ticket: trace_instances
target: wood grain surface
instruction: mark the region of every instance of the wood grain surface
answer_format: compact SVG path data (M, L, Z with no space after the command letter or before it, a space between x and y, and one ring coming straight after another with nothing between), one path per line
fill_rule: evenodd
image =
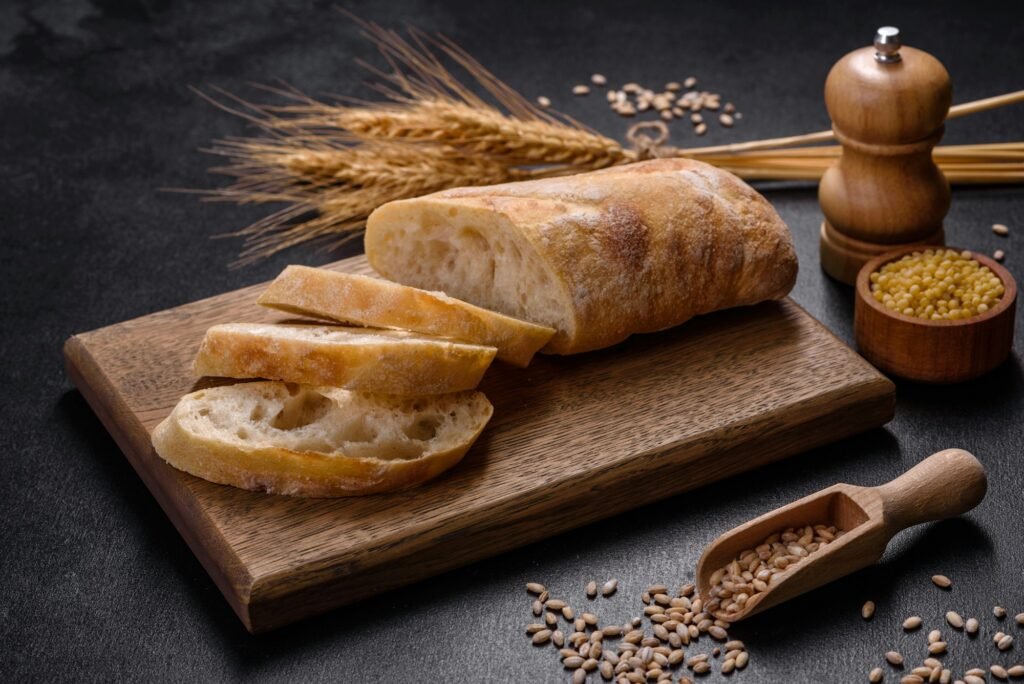
M838 162L828 169L819 184L819 202L825 216L820 239L821 266L833 277L852 286L862 265L882 253L908 245L944 244L943 220L951 204L950 185L932 158L932 150L944 134L944 124L951 101L951 80L944 66L931 54L904 45L900 50L901 60L885 64L875 59L876 47L868 46L849 53L833 66L825 83L825 101L842 154Z
M204 384L191 375L191 360L207 327L215 323L282 320L282 314L256 306L258 285L74 336L65 345L66 366L73 380L250 631L265 631L773 461L887 422L894 415L894 385L790 300L706 315L674 330L635 337L611 349L572 357L539 357L527 370L496 363L480 387L495 405L495 418L461 464L431 483L405 492L352 499L312 500L264 495L209 483L171 468L153 452L148 435L182 395ZM369 273L363 256L331 265L338 270Z
M939 384L963 382L988 373L1004 362L1011 352L1015 328L1015 313L1017 301L1017 285L1011 273L994 259L977 252L970 252L971 257L999 277L1005 288L1003 295L987 312L966 319L946 320L919 319L890 310L872 297L870 276L888 263L904 256L917 248L904 248L881 255L866 263L857 277L855 292L855 337L859 352L881 370L892 375L924 383Z
M711 574L748 550L762 544L767 537L782 530L822 524L835 526L846 534L772 577L767 591L754 594L741 610L727 615L723 612L715 615L731 622L737 622L873 564L879 560L893 536L911 526L961 515L976 507L986 495L987 479L984 467L971 453L960 449L947 449L930 456L891 482L875 487L866 487L839 483L734 528L709 544L698 564L697 585L701 595L707 596L711 587Z

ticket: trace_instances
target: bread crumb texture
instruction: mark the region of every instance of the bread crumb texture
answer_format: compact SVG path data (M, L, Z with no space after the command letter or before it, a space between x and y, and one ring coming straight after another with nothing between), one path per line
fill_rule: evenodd
M494 411L484 395L472 391L433 396L409 397L360 393L332 387L312 387L279 382L254 382L199 390L183 397L169 417L154 430L153 443L158 453L173 466L209 480L247 489L306 496L330 496L373 493L416 484L435 476L458 462L481 432Z
M635 333L663 330L706 312L784 297L796 282L797 260L788 228L763 197L734 175L700 162L682 159L661 159L562 178L442 191L422 198L392 202L375 211L367 224L366 249L371 265L386 277L418 287L441 290L474 304L557 329L544 351L569 354L610 346Z

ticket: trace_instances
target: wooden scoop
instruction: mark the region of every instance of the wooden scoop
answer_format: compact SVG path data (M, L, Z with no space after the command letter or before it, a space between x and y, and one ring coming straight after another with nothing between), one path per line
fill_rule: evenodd
M753 549L771 535L787 528L823 524L846 530L845 534L773 576L767 591L754 594L739 612L715 614L721 619L736 622L875 563L882 555L889 541L897 533L916 524L957 516L975 507L986 496L987 480L983 466L971 453L959 449L948 449L932 455L893 481L877 487L862 487L845 484L837 484L752 520L720 536L706 549L697 566L697 588L706 602L709 596L711 575L747 550Z

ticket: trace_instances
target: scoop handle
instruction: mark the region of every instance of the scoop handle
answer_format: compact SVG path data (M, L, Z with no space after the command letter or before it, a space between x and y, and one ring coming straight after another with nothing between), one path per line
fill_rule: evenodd
M982 501L987 491L987 479L984 468L974 455L962 449L946 449L930 456L899 477L886 484L873 488L882 498L884 516L891 534L920 523L953 517L969 511Z

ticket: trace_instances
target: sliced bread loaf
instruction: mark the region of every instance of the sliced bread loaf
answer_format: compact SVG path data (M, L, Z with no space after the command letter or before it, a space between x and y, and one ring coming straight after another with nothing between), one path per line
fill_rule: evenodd
M279 382L253 382L199 390L183 397L170 415L153 430L152 443L158 454L174 467L210 481L250 490L309 497L326 497L371 494L420 484L458 463L479 435L492 415L493 408L483 394L473 391L422 397L400 397L359 393L337 388L301 386Z
M785 297L796 281L797 259L788 228L766 199L732 174L695 160L657 159L571 176L480 187L454 188L418 198L390 202L376 209L368 218L364 243L369 264L384 277L410 286L439 290L482 307L557 329L544 351L568 355L609 346L635 333L652 332L678 325L698 314Z
M429 395L460 391L475 388L496 354L495 348L400 331L293 324L223 324L213 326L207 331L194 363L195 372L199 375L239 378L259 378L313 385L325 385L385 394L410 395Z
M259 304L291 313L374 327L402 329L427 334L444 336L497 348L497 358L520 367L527 366L535 353L546 344L555 333L553 328L534 324L487 310L447 296L443 293L423 290L372 277L293 265L287 267L259 297Z

